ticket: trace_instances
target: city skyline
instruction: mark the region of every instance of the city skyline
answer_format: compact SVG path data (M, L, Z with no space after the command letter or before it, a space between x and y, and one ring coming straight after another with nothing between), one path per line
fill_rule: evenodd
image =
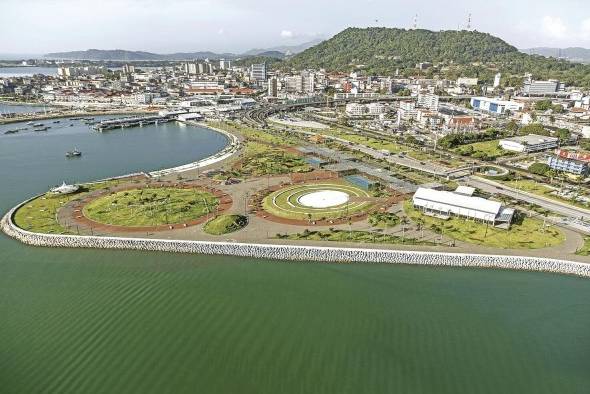
M567 0L557 4L546 1L536 2L535 6L503 0L497 1L493 8L462 0L448 4L442 9L433 0L417 4L402 0L367 0L354 4L346 4L332 0L325 1L320 4L307 0L297 1L283 1L281 8L274 2L263 0L247 5L234 0L172 0L165 3L154 0L105 0L98 6L87 1L56 0L51 2L36 0L6 0L2 7L4 20L0 28L0 36L12 38L0 43L0 53L43 54L52 52L87 49L91 48L137 50L161 53L184 51L208 51L240 53L251 49L297 44L330 37L349 26L360 27L375 26L411 28L417 13L417 28L436 30L466 29L471 14L471 28L492 34L519 48L546 46L568 47L573 46L590 47L590 18L571 10L583 9L585 2L577 0Z

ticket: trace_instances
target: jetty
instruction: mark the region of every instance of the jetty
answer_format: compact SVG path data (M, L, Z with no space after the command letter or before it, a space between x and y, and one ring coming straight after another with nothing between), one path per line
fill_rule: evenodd
M120 128L124 128L141 126L153 124L157 125L161 123L166 123L173 119L167 116L151 115L146 116L130 117L108 120L104 120L97 123L93 125L93 129L100 132Z

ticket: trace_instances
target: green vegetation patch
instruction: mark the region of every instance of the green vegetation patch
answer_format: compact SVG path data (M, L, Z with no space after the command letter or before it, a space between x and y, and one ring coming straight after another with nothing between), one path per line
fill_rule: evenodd
M307 229L301 233L282 235L284 234L277 234L277 238L281 239L300 240L326 241L341 242L367 243L384 244L424 245L432 246L434 243L427 241L421 241L416 239L397 236L378 232L364 231L352 231L332 229L325 231L311 231Z
M247 225L248 221L247 217L242 215L233 214L231 215L221 215L207 222L203 228L203 231L208 234L215 235L221 235L231 233L239 230L243 228Z
M590 254L590 237L585 237L584 239L584 243L576 252L577 255L585 256L589 256Z
M86 217L99 223L122 226L135 227L182 223L196 219L206 214L213 213L219 203L219 199L209 192L196 189L184 189L165 187L163 188L150 188L121 191L96 199L85 206L83 212Z
M519 216L509 230L499 229L492 226L458 217L453 217L447 220L438 219L424 214L414 208L411 201L407 201L404 205L406 213L410 219L425 226L436 232L457 240L473 244L505 249L535 249L559 245L566 239L562 231L553 226L543 226L543 221L536 219Z
M401 222L400 218L395 213L381 212L375 212L370 214L368 219L369 223L374 227L386 228L390 227L394 227Z
M270 194L263 199L263 209L268 212L276 216L289 219L306 220L321 220L348 217L358 213L365 212L374 205L374 201L369 192L345 182L324 182L320 183L313 183L302 185L289 186L276 191ZM349 195L349 200L345 203L329 207L322 208L318 208L302 205L298 200L305 195L322 191L336 191L343 192Z
M77 193L66 195L56 195L49 193L43 195L30 201L24 205L15 212L14 219L15 224L21 228L32 232L54 234L68 234L72 232L59 224L57 220L57 213L60 208L69 202L83 197L92 191L118 184L120 181L114 180L90 184L82 185Z
M496 140L477 142L465 145L459 147L454 149L455 152L463 156L468 156L472 157L476 159L485 160L493 160L499 157L515 155L515 152L507 151L499 146L499 140Z
M250 141L246 145L245 157L239 170L246 175L256 176L295 173L308 172L313 169L306 163L304 159L294 154L287 153L285 150L259 143Z

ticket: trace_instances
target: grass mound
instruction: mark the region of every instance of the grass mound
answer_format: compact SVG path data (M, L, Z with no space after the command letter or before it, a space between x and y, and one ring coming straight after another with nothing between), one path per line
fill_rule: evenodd
M231 215L221 215L207 222L203 228L204 232L211 235L221 235L231 233L239 230L245 227L248 222L247 217L242 215L233 214Z
M107 196L96 199L85 206L83 212L86 217L97 222L105 224L133 227L152 226L167 224L177 224L196 219L206 214L213 213L219 202L218 198L208 192L196 189L184 189L166 187L162 188L151 188L120 191Z

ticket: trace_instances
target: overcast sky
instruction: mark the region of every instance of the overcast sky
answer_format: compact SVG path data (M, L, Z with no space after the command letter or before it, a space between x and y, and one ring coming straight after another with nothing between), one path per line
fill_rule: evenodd
M463 0L454 1L419 0L164 0L0 0L0 53L31 53L39 54L58 51L81 50L89 48L143 50L164 53L205 50L239 52L254 48L296 44L318 38L327 38L347 27L383 26L407 28L411 26L414 15L418 13L418 27L432 30L465 28L468 13L472 14L472 24L477 30L492 33L520 48L536 46L581 46L590 48L590 2L586 0L501 0L485 1Z

